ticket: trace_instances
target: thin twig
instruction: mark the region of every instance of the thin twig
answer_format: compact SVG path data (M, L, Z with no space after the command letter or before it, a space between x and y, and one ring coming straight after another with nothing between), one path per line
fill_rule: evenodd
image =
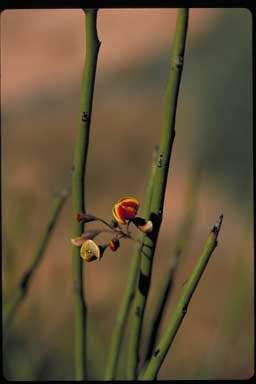
M243 317L245 308L247 307L248 299L248 287L249 269L247 256L249 252L252 252L252 245L250 241L251 232L253 227L252 221L247 219L252 215L252 202L251 202L246 216L247 220L244 228L242 240L234 255L232 275L232 281L225 294L225 301L215 331L212 337L212 342L209 346L208 350L205 351L204 358L201 363L192 374L192 379L199 380L207 380L213 377L221 377L221 373L220 370L225 370L225 365L229 356L230 347L232 344L232 338L236 335L241 335L241 321Z
M73 166L72 189L73 210L72 237L75 238L81 235L84 231L84 224L79 222L75 219L75 215L79 212L86 212L85 207L84 195L85 189L85 174L89 141L90 124L91 120L94 88L98 53L100 45L97 33L97 9L90 9L85 10L86 16L86 55L82 83L80 106L79 128L76 141ZM86 375L85 363L86 359L86 307L83 288L83 261L80 256L80 249L73 245L73 255L72 259L73 279L74 309L75 330L74 339L75 380L84 380Z
M121 235L125 238L129 238L135 240L131 235L131 233L127 231L128 232L124 232L119 226L115 228L112 227L111 224L106 221L105 220L95 216L95 219L101 222L105 225L113 231L111 232L115 232Z
M48 221L39 241L31 264L27 271L23 275L16 289L11 296L11 297L7 302L4 307L3 316L3 325L5 334L5 338L7 330L11 324L19 306L26 296L33 276L42 260L49 242L51 236L56 225L58 217L67 198L69 194L69 190L64 190L55 196L53 200L52 206L49 213Z
M165 104L162 133L159 149L159 153L154 182L155 187L153 190L150 212L151 212L150 218L153 224L153 232L145 237L141 261L138 288L135 295L133 311L131 321L128 353L127 366L127 374L129 380L134 380L137 375L137 371L139 360L139 353L143 321L145 308L150 286L153 258L162 219L163 210L167 179L170 160L175 133L175 122L178 96L182 71L188 22L189 11L186 7L178 10L178 15L174 40L169 77L167 87L167 91L165 99Z
M164 359L180 327L193 294L199 282L211 256L218 243L217 239L222 224L223 216L222 214L210 232L200 256L189 278L184 285L179 301L176 306L166 331L162 337L158 345L155 349L151 358L146 368L138 379L141 380L155 380Z

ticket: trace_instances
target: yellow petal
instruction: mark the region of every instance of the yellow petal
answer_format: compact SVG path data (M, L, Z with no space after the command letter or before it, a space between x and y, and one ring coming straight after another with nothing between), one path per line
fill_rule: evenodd
M99 246L92 240L86 240L83 244L80 250L80 254L83 259L89 262L98 259L98 261L101 257L101 254Z
M117 210L118 206L117 204L113 206L112 212L113 216L117 222L121 224L125 224L125 221L119 216Z

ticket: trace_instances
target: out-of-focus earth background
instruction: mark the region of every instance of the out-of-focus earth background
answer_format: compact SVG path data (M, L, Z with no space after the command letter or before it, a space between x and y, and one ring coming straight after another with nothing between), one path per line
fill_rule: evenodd
M189 244L177 271L173 293L167 308L161 330L163 334L184 282L190 274L210 229L220 214L225 213L218 246L192 299L186 316L159 374L158 379L240 379L249 377L254 373L253 296L253 216L252 181L252 17L247 9L191 9L184 66L177 111L176 134L169 173L163 220L153 268L153 279L146 314L144 344L147 336L146 330L159 287L171 258L178 231L186 213L186 194L197 168L201 171L196 190L196 215ZM79 98L85 51L84 12L80 10L7 10L1 14L1 111L2 167L2 293L5 304L33 257L40 235L46 224L53 194L69 184L79 115ZM98 34L102 43L99 52L87 170L86 197L87 211L110 221L112 205L122 196L135 196L142 202L151 164L152 152L160 137L164 98L177 11L173 9L102 9L98 15ZM63 210L42 262L34 276L27 296L17 312L3 351L4 373L6 378L16 380L73 380L73 310L70 236L72 213L70 197ZM88 334L88 378L102 379L112 331L127 277L134 244L125 240L117 253L107 251L100 263L85 264L85 293L88 306L90 327ZM122 377L126 346L126 342L118 375Z

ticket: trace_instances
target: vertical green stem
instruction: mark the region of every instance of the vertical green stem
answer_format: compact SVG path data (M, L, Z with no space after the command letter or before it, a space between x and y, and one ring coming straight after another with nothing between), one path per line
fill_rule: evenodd
M186 195L185 203L186 213L182 222L178 230L177 238L174 247L173 254L170 260L170 264L165 277L160 283L160 286L157 294L155 306L152 312L152 319L149 325L149 338L146 350L146 356L145 358L146 362L151 358L158 334L160 326L164 313L167 302L171 296L174 278L175 278L177 268L181 255L185 254L190 240L193 223L195 218L197 193L200 184L201 172L201 167L199 164L192 170L192 174Z
M175 254L174 255L171 260L170 265L167 271L166 275L161 283L162 283L157 291L157 297L155 306L150 325L148 326L150 327L148 344L146 349L146 353L145 362L148 362L152 355L155 344L159 330L161 321L163 317L167 302L171 292L172 288L178 260L179 255Z
M105 380L113 380L115 377L121 345L122 338L124 331L126 321L128 317L129 310L134 296L135 286L137 279L138 275L138 271L140 262L141 250L144 238L144 234L140 232L137 238L136 247L134 253L132 257L131 264L128 276L128 282L122 299L111 341L110 350L107 362L105 374ZM153 155L152 169L151 172L146 190L143 212L143 217L148 218L150 211L150 207L153 189L154 182L154 178L156 166L157 148L155 148Z
M65 201L66 201L69 192L65 190L57 196L54 200L50 211L48 219L47 224L42 234L40 239L34 256L31 264L28 270L24 274L21 279L16 289L4 307L3 314L3 322L4 332L7 333L7 327L9 327L14 317L19 306L25 297L28 291L31 280L34 274L42 260L44 254L47 246L56 224L58 218Z
M175 309L166 332L161 339L152 356L146 368L138 379L142 380L155 380L162 363L179 329L185 315L192 296L199 282L211 256L218 243L217 240L223 218L222 214L219 219L209 234L201 254L189 278L185 284L179 301Z
M86 211L84 198L85 182L85 173L89 139L90 124L91 120L93 96L94 87L98 53L100 45L97 34L97 9L89 9L84 12L86 12L86 55L82 83L80 107L79 125L74 155L72 185L73 215L72 225L73 223L72 237L79 237L83 231L84 227L83 223L80 223L75 220L76 213ZM86 342L85 338L86 330L86 307L83 289L83 262L80 256L80 251L78 247L73 246L73 259L72 257L74 304L75 330L75 356L75 376L76 380L81 380L85 379L85 364Z
M162 219L163 208L169 165L171 154L175 133L175 123L178 95L182 71L188 22L189 11L186 7L178 10L178 15L175 36L173 45L170 71L166 93L162 133L154 182L154 186L151 204L151 213L150 217L153 223L154 228L152 234L146 236L142 250L141 267L138 288L135 295L133 316L132 318L130 340L128 354L128 363L127 372L129 380L134 380L137 374L137 368L139 360L139 350L144 312L149 290L151 278L152 264L159 231Z

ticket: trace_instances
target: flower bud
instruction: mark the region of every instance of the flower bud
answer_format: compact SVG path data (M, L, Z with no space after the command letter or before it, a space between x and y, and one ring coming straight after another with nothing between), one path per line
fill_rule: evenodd
M110 241L109 246L110 248L113 252L117 250L120 246L120 241L116 238L114 238Z
M77 213L76 216L76 220L79 222L88 222L95 221L96 219L96 217L92 215L84 213Z
M146 221L146 220L140 217L137 217L131 220L136 227L141 231L145 233L151 233L153 230L153 224L151 220Z
M93 239L99 234L103 231L102 230L98 230L94 229L96 230L89 230L84 233L79 237L71 239L71 243L76 246L78 247L82 246L82 245L86 240Z
M138 226L138 229L143 232L146 233L151 233L153 230L153 224L151 220L148 220L144 225L140 226Z

